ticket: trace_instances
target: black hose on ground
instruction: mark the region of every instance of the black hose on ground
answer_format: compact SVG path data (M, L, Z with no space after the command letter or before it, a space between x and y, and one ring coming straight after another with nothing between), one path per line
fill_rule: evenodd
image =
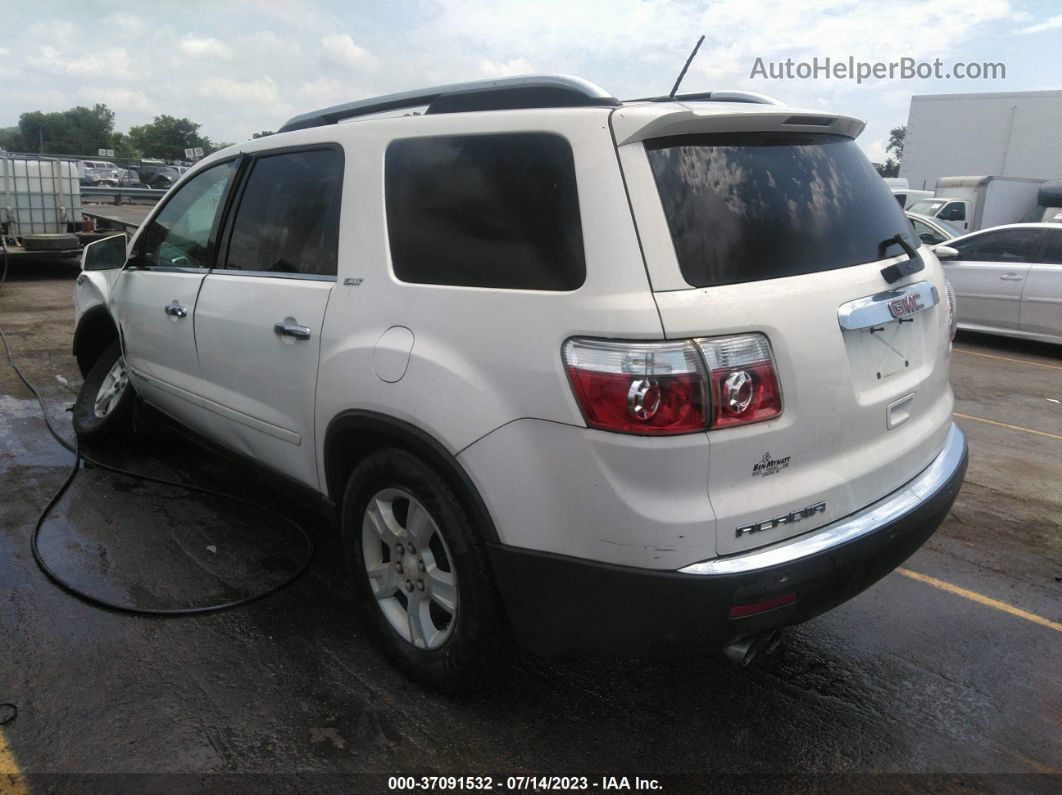
M275 594L295 581L309 568L315 553L315 546L311 537L305 529L293 520L265 505L211 489L133 472L100 461L81 451L79 440L73 446L59 434L49 415L43 397L18 366L14 359L4 331L0 327L0 341L3 345L9 364L19 379L34 396L39 404L48 431L61 446L74 454L74 462L66 478L38 515L31 536L31 550L37 566L51 582L67 593L91 605L117 612L142 616L165 617L193 616L217 612L243 606ZM227 500L237 504L267 512L286 522L302 535L307 547L307 554L293 573L278 584L256 594L226 602L203 606L167 609L137 608L108 601L84 592L64 580L48 566L39 549L39 534L49 514L76 478L82 461L110 472L143 481L178 488ZM8 267L6 242L3 242L0 288L6 279Z

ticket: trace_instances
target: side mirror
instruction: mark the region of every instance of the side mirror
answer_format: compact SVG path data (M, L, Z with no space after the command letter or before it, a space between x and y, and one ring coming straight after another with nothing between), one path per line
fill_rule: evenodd
M92 242L85 247L81 256L81 270L104 270L117 269L123 267L127 259L127 240L125 234L119 234Z
M945 245L938 245L931 248L939 260L953 260L959 258L959 251L952 247Z

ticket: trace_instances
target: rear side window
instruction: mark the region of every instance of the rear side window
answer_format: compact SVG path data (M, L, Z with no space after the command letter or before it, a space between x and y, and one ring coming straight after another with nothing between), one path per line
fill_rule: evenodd
M385 175L387 222L395 277L406 282L477 287L565 291L579 288L585 280L585 261L573 157L569 143L560 136L541 132L413 138L391 142L386 154Z
M898 243L885 244L898 234L915 248L920 244L891 192L852 139L822 134L750 133L674 137L647 142L646 149L683 276L689 284L700 287L730 284L819 272L873 261L904 253Z
M339 214L342 177L342 158L338 149L328 149L292 152L257 157L254 161L234 220L225 268L237 270L335 277L337 270Z

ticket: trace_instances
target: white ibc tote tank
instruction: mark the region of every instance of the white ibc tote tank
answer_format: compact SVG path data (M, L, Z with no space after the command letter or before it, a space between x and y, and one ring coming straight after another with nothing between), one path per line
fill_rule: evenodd
M66 233L79 227L82 221L79 175L76 161L33 157L0 153L0 220L8 224L8 235L20 238L25 235Z

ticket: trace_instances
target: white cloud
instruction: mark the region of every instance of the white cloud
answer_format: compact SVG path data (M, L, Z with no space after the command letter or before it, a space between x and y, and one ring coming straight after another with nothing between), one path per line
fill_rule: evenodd
M481 76L485 78L503 77L516 75L536 73L540 71L526 58L520 57L501 62L496 62L486 58L479 59L478 70Z
M116 112L133 111L139 113L153 113L156 109L154 103L141 91L111 86L85 85L78 89L78 97L82 100L89 103L103 103Z
M41 45L28 59L29 64L43 71L53 74L74 77L105 78L121 80L129 80L135 76L128 53L124 48L115 48L86 53L76 53L50 45Z
M282 54L287 58L297 57L301 52L301 47L299 41L290 37L283 39L272 31L263 30L240 36L237 40L237 47L242 54L248 51L267 54L273 57Z
M1018 32L1024 34L1031 34L1043 32L1050 30L1062 28L1062 14L1060 14L1036 24L1022 28Z
M377 58L367 50L354 43L350 35L346 34L330 34L320 38L324 57L331 62L340 66L363 68L375 68L378 63Z
M295 93L297 106L301 110L308 110L318 107L323 107L337 104L357 98L362 94L352 89L350 85L337 79L328 77L322 77L314 81L305 82L299 86Z
M120 33L131 35L139 34L145 29L145 25L142 19L131 14L119 13L115 13L104 18L104 27L112 27L117 29Z
M801 106L849 113L871 120L862 140L868 151L877 151L889 128L905 122L910 95L958 88L935 81L775 81L748 77L755 58L804 60L816 56L886 62L901 57L1008 61L1007 90L1039 89L1052 80L1050 35L1040 36L1003 39L999 32L1033 33L1062 27L1060 17L1039 21L1020 11L1019 0L818 0L813 4L776 0L499 0L411 0L386 6L306 0L230 0L195 5L195 13L177 14L160 4L105 5L103 13L90 4L70 4L54 19L36 3L15 4L4 21L23 34L3 40L0 62L0 126L11 124L27 109L61 110L76 103L106 102L117 111L121 131L163 112L192 119L213 139L240 140L261 129L274 129L295 112L369 96L447 82L537 72L560 72L585 76L621 98L667 92L699 33L708 35L683 84L685 91L746 87ZM993 90L968 82L961 90Z
M253 107L261 111L280 114L292 114L292 107L281 100L279 85L270 76L260 79L243 81L226 78L209 78L200 83L199 94L204 97L225 100L236 104Z
M228 61L234 57L233 51L229 46L215 38L209 37L203 37L185 36L178 45L181 52L193 57L210 57Z

